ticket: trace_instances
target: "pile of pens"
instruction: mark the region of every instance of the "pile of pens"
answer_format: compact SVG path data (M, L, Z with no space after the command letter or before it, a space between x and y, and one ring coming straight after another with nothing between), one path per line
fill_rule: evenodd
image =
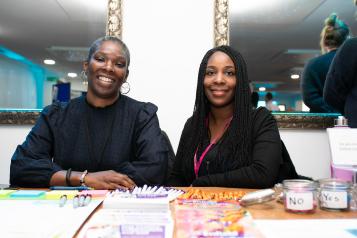
M152 198L167 197L170 201L174 200L179 196L184 193L184 191L173 188L160 186L149 186L145 185L142 187L135 187L134 189L130 190L118 189L108 194L108 196L113 197L117 196L119 197L122 195L131 195L138 198Z
M90 194L82 194L80 195L75 195L73 198L73 208L83 207L88 205L91 201L92 197ZM67 194L66 196L65 194L60 197L59 204L60 207L64 207L68 199L67 198Z

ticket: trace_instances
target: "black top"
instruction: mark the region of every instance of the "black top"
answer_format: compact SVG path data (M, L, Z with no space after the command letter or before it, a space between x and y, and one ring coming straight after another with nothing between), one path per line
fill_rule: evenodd
M350 127L357 128L357 38L353 38L348 40L341 46L337 52L327 76L326 82L324 90L324 98L326 102L330 105L335 108L347 118Z
M74 172L87 170L90 172L112 170L125 174L132 178L137 185L150 184L162 184L166 174L168 149L160 130L158 119L156 113L157 107L150 103L139 102L126 96L122 95L113 105L103 108L97 108L89 105L84 97L74 99L67 103L55 103L45 108L23 144L18 146L12 158L10 170L10 183L15 186L36 187L48 187L51 177L55 172L71 168Z
M302 78L301 83L303 98L304 103L310 108L310 112L318 113L321 112L327 113L332 112L337 112L333 108L328 105L323 99L323 90L326 78L327 73L329 69L331 63L337 51L333 50L328 53L312 59L307 63L304 69Z
M195 131L189 129L191 118L187 121L183 130L172 172L168 183L173 186L205 186L262 188L271 187L276 183L289 178L297 178L297 174L288 154L282 144L279 133L276 121L269 111L264 108L253 109L252 122L252 135L253 141L251 155L252 157L250 165L245 165L238 161L232 162L233 152L225 153L220 153L223 146L228 146L225 142L229 128L218 143L212 147L205 157L200 167L197 180L194 173L193 158L184 158L184 152L185 144ZM203 149L199 150L197 156L198 157L202 154L202 150L208 145L209 139L207 138L204 143ZM188 166L183 161L192 161Z

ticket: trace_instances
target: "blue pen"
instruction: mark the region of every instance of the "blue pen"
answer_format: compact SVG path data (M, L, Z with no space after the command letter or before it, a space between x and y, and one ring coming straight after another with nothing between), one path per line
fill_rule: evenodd
M73 208L77 208L79 205L79 196L77 195L75 195L73 199Z
M89 190L92 188L85 186L72 186L74 187L70 186L51 186L50 189L53 190L78 190L80 191L85 190Z
M67 195L63 195L60 197L59 206L62 207L65 205L65 204L67 200Z

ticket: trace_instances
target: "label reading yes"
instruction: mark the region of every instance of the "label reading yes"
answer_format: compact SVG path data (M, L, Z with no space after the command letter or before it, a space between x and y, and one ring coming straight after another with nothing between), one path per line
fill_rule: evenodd
M321 191L321 196L320 198L322 202L322 206L327 208L342 209L347 208L348 204L347 203L347 192L339 191L335 192L331 191Z

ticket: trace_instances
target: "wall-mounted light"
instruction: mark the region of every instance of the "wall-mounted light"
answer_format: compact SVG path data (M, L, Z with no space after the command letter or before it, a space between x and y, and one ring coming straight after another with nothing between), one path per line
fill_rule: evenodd
M259 91L262 92L266 91L266 88L264 87L259 87Z
M50 65L54 65L56 62L54 60L50 59L46 59L42 62L44 62L44 64Z
M67 75L68 77L73 78L77 77L78 76L77 73L71 72L70 71Z
M291 76L291 79L299 79L300 77L300 75L298 74L291 74L290 78Z

